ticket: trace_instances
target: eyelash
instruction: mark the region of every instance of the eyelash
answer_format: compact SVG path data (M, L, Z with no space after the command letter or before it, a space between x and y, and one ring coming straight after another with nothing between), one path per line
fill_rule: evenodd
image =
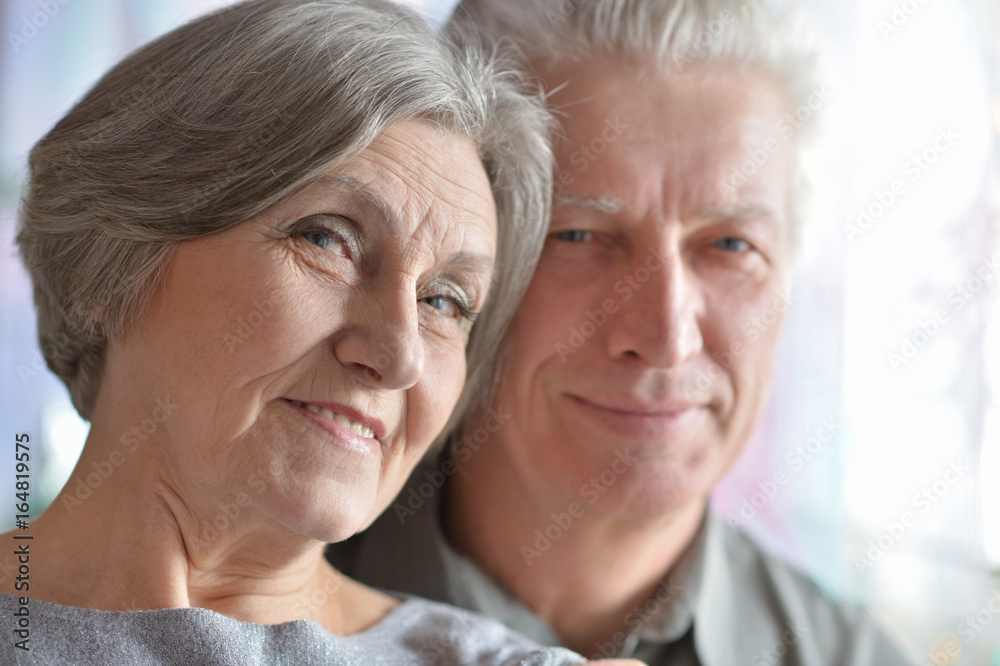
M351 241L347 237L330 226L316 219L314 215L299 221L292 230L291 235L294 237L300 237L322 249L326 248L305 238L307 234L318 232L341 244L347 253L349 258L356 254L356 249Z
M736 236L725 236L713 242L712 246L729 253L737 254L741 254L753 249L753 245L744 239ZM572 244L580 244L585 242L594 240L594 233L586 230L578 229L569 229L556 232L552 235L557 239ZM731 242L739 243L739 249L728 248L723 246L732 244Z
M718 239L712 244L719 249L729 252L737 253L741 253L752 249L752 245L744 239L732 236L729 236ZM743 245L739 250L728 249L721 246L727 244L727 241L734 241Z
M576 235L585 235L587 240L593 240L594 234L589 231L577 229L570 229L556 232L553 234L555 238L565 242L574 243L580 243L584 242L584 239L577 238ZM568 235L574 235L574 239L569 238Z
M319 232L333 240L341 243L346 251L350 254L354 254L351 243L342 235L327 225L314 219L305 218L293 229L291 235L297 237L301 237L310 242L305 236L310 233ZM450 294L437 294L418 299L420 303L431 299L440 298L450 302L457 310L460 318L473 323L480 312L472 309L461 297ZM312 243L322 249L328 249L317 244Z
M443 299L451 303L457 310L460 318L470 322L474 322L480 311L473 310L461 297L451 294L436 294L419 299L420 302L424 302L430 299Z

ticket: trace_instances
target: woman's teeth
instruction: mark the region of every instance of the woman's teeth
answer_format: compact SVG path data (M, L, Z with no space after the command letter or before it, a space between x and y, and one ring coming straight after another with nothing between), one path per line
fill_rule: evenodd
M349 430L353 433L366 438L374 438L374 433L373 429L363 424L355 422L342 414L336 413L329 409L306 403L293 401L293 403L302 408L330 419Z

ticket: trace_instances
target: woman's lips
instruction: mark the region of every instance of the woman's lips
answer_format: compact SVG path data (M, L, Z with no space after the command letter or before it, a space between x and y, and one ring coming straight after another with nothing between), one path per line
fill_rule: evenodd
M335 440L361 452L371 454L380 451L380 441L375 436L376 430L372 427L354 420L349 416L327 404L317 404L287 399L284 401L305 417L333 436Z
M592 401L572 394L567 394L567 398L574 409L590 422L599 424L611 432L622 436L655 439L672 439L686 434L700 417L704 406L684 401L671 401L653 405L620 404L610 405L605 402Z

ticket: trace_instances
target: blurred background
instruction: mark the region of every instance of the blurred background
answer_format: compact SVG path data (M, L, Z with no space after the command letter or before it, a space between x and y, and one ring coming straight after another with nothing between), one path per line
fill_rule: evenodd
M773 396L763 423L745 455L712 498L716 512L816 578L831 595L864 603L927 664L1000 664L1000 312L1000 0L804 0L826 57L829 82L822 104L823 140L813 165L819 187L804 253L797 271ZM222 0L3 0L0 23L0 285L0 437L7 443L0 461L0 497L13 497L13 440L16 433L30 433L34 454L32 511L37 514L56 495L75 464L89 427L73 410L66 389L46 368L36 341L30 286L12 245L28 150L106 70L130 50L198 15L227 3ZM409 2L437 25L451 13L451 0ZM13 500L0 503L0 531L13 527Z

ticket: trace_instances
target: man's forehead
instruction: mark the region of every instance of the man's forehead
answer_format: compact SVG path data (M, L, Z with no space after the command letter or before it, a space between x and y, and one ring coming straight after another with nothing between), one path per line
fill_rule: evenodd
M779 219L779 213L769 206L755 203L725 204L707 203L695 211L698 218L705 220L733 220L766 218ZM633 208L626 199L612 196L597 196L555 195L553 205L557 208L567 208L586 211L591 211L611 216L627 213Z
M588 210L611 215L617 214L626 210L627 206L627 202L622 198L611 196L600 196L594 197L586 196L564 195L554 195L553 202L556 207L568 207L583 210Z
M556 145L563 150L599 136L618 143L659 141L667 149L680 149L689 144L692 129L702 129L699 142L712 141L718 133L728 134L734 132L752 135L773 131L773 116L787 112L788 100L779 82L770 74L753 69L739 68L724 63L704 65L680 71L643 67L609 58L584 62L564 63L544 74L551 104L563 129L563 135Z
M603 71L586 81L574 75L560 99L571 99L569 89L578 88L573 102L562 107L563 138L556 145L557 166L555 206L557 211L583 211L600 216L644 217L656 209L664 215L703 219L784 219L793 147L787 141L779 142L776 126L784 109L784 97L769 79L752 76L730 77L725 72L667 77L662 88L676 84L683 94L662 96L660 86L620 86L618 80L606 86L614 71ZM725 186L753 155L766 150L767 160L753 162L752 174L731 188ZM632 78L626 69L621 76Z

